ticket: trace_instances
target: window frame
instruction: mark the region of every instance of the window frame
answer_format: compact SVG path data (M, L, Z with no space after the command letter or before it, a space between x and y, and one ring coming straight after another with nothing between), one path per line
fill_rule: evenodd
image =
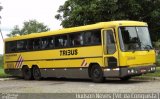
M116 53L117 49L116 38L115 32L113 28L107 28L109 29L104 29L103 32L103 38L104 42L103 40L104 44L103 47L104 45L104 54L107 55L114 55L112 54ZM107 35L108 35L107 31L112 31L112 35L114 40L114 45L115 51L112 53L108 53L108 42Z
M25 39L10 41L6 41L5 44L5 54L12 53L28 52L36 51L51 50L61 49L68 48L82 47L93 46L102 45L102 40L101 36L102 38L101 33L101 29L94 29L92 30L87 30L75 32L67 33L63 34L59 34L47 36L33 38ZM47 48L43 49L41 48L36 50L34 49L33 48L34 45L32 43L32 49L29 49L28 46L30 40L38 39L42 40L42 38L48 38L46 39L50 38L52 37L54 41L54 48ZM98 31L98 32L100 36L100 43L96 44L97 43L93 44L85 44L84 41L84 32L88 32L89 31ZM6 51L6 43L12 42L16 42L16 46L17 45L17 41L22 41L25 40L27 41L27 49L22 51L18 51L16 48L16 51L12 52L14 51L10 52ZM70 39L71 41L70 36L71 35L77 35L78 33L82 33L83 37L83 45L71 46L70 44ZM56 47L56 45L55 40L57 36L62 36L65 35L67 36L67 46L63 47Z

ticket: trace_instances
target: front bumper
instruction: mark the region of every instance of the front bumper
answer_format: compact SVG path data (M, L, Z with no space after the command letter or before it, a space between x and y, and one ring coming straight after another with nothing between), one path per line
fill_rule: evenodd
M150 66L145 66L131 67L122 67L111 69L107 68L103 69L104 73L104 77L121 77L132 76L136 76L148 73L154 73L156 70L156 65L148 65Z

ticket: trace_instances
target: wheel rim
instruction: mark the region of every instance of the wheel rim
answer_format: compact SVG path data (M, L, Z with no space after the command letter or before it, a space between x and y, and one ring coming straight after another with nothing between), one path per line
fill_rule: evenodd
M40 76L40 74L38 70L36 68L35 72L35 76L38 77Z
M98 70L100 69L95 69L93 72L93 77L95 78L99 78L101 75L100 71Z
M31 79L31 73L28 67L25 67L21 70L23 71L23 75L24 79L28 80Z
M41 75L39 69L38 68L34 68L34 78L36 79L40 79Z

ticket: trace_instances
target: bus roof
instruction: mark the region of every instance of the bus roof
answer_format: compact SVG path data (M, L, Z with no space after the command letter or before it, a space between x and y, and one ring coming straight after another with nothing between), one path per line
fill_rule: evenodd
M62 29L58 30L44 32L38 33L32 33L27 35L17 36L12 37L4 39L6 40L4 41L11 41L25 39L40 37L54 35L60 34L71 33L81 31L89 30L107 28L122 26L147 26L147 23L143 22L135 21L129 21L123 20L125 21L113 21L105 22L101 22L94 24L82 26L67 28Z

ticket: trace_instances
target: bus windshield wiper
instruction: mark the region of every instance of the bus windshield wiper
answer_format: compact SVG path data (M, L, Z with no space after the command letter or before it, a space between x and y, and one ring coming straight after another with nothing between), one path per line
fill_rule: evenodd
M142 47L148 51L153 48L151 47L153 46L146 44L148 45L146 45L141 42L139 42L139 43L141 47L141 45L145 47Z
M150 45L145 45L145 46L144 49L145 47L148 51L153 48L152 47L151 45Z

